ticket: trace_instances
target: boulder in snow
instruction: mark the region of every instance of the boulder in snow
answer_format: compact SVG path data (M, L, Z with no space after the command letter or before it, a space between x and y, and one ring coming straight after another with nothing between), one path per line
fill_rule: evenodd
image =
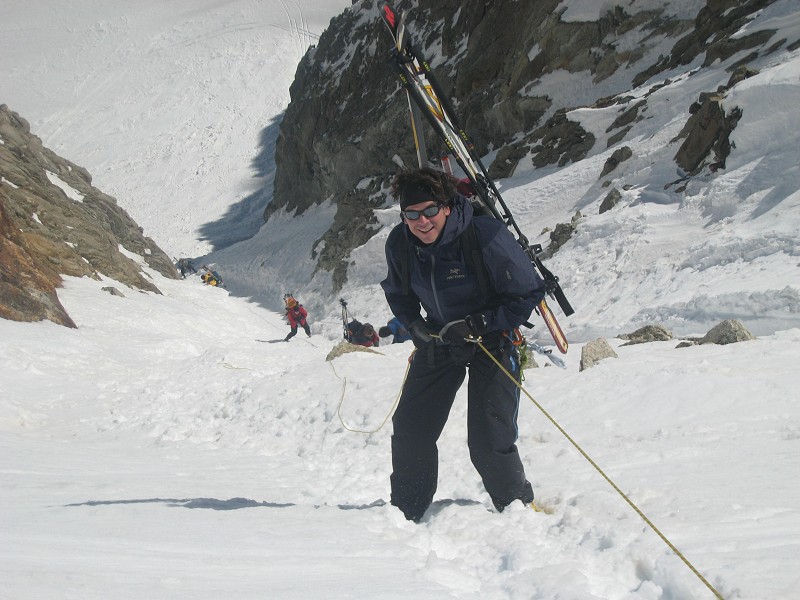
M602 360L606 358L618 358L618 355L604 338L598 338L586 344L581 351L580 372L595 365Z
M723 345L743 341L753 340L756 339L740 321L735 319L723 321L712 328L706 334L699 342L701 344L716 344Z
M657 341L667 341L673 338L672 333L667 329L660 325L647 325L629 334L623 334L618 337L621 339L628 340L624 346Z

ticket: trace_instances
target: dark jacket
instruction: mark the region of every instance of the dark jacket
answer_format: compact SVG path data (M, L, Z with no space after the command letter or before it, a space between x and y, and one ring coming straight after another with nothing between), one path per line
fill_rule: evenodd
M436 243L426 246L410 233L404 223L397 225L389 235L386 245L388 272L386 279L381 282L387 301L394 315L406 326L421 317L420 307L424 309L429 321L438 326L479 313L485 317L487 331L509 330L518 327L529 318L534 308L545 295L544 284L527 256L503 222L491 216L473 216L473 209L469 202L459 195L455 199L442 234ZM482 300L476 274L469 272L459 240L470 221L474 222L475 230L490 283L491 293L488 300ZM401 272L402 251L398 237L403 235L413 245L415 258L412 262L410 277L410 293L404 296Z

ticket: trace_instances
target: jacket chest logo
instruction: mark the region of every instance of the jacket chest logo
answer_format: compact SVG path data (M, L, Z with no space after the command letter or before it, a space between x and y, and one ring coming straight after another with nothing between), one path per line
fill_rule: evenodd
M464 279L465 275L461 268L456 267L454 268L450 268L446 278L447 281Z

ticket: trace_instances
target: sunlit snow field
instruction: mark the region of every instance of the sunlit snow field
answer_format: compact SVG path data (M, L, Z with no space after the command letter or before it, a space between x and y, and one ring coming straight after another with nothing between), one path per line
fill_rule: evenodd
M525 395L521 399L519 449L543 513L517 506L497 515L470 463L466 446L465 389L459 395L440 443L440 482L434 505L418 526L388 505L391 424L382 425L397 398L412 346L403 343L325 360L341 337L340 309L325 273L314 275L307 249L327 229L336 208L324 203L300 220L280 213L257 233L262 206L239 215L249 238L207 256L229 284L230 291L204 286L196 276L176 282L148 272L163 295L143 293L113 281L67 278L58 296L79 328L0 321L0 598L71 598L488 599L706 599L714 596ZM726 599L792 599L798 590L800 426L800 331L798 113L800 58L797 51L762 58L759 75L737 85L724 102L744 108L726 171L693 179L683 196L654 183L677 175L669 140L684 126L688 103L728 79L724 64L675 81L649 96L651 118L631 144L636 154L614 185L630 184L619 210L596 214L606 191L596 177L613 149L599 143L592 157L563 169L523 170L498 184L533 242L548 240L541 228L584 214L575 237L546 264L558 274L577 314L561 319L573 343L564 369L543 366L526 371L524 387ZM316 0L106 3L5 2L0 6L0 101L21 114L48 147L85 168L171 256L200 256L211 251L202 229L268 183L270 175L252 165L288 103L288 89L299 57L347 2ZM352 255L344 296L353 315L381 326L390 316L377 284L385 274L382 244L399 215L389 200L377 216L384 229ZM647 322L663 323L678 336L701 335L721 319L740 318L759 339L725 346L676 347L678 340L623 347L617 336ZM283 292L293 290L309 310L313 336L280 343L289 327L275 309ZM800 18L791 2L778 0L749 27L778 24L784 37L797 40ZM581 346L602 334L620 356L579 373ZM611 114L582 108L570 116L592 130L605 131ZM591 17L592 3L566 0L568 19ZM551 345L539 322L529 337ZM670 8L687 12L694 3L678 2ZM112 284L124 297L100 291Z

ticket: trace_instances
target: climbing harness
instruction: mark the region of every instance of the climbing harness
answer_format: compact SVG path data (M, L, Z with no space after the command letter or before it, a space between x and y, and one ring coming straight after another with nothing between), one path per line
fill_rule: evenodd
M335 376L343 382L341 395L339 403L337 407L337 415L342 425L347 431L365 434L372 434L382 429L394 412L399 402L410 368L412 358L416 349L409 357L407 367L403 379L400 390L389 411L378 427L372 430L361 430L351 427L345 423L341 414L341 410L344 403L347 383L347 379L342 377L337 373L332 361L329 361Z
M680 551L655 525L643 512L605 473L596 463L544 408L516 379L513 375L506 370L500 362L482 343L482 338L464 338L469 342L474 343L494 362L503 373L513 381L516 385L560 432L631 507L644 521L681 560L719 600L725 599Z

